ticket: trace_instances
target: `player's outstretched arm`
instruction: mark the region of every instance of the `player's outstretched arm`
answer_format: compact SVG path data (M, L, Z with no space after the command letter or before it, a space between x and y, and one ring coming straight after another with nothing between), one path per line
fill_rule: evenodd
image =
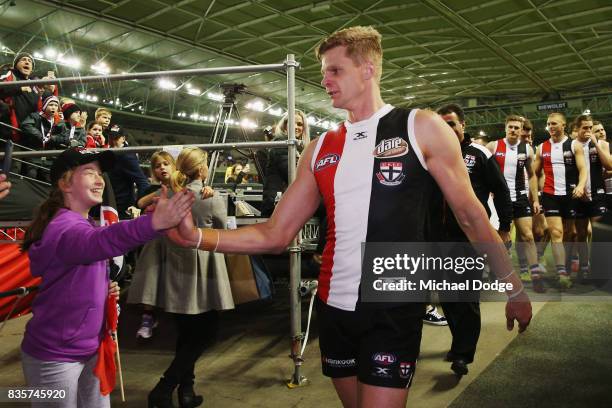
M299 162L296 179L289 187L282 197L270 219L264 223L247 226L234 230L223 230L206 228L201 230L202 235L200 240L200 233L193 225L192 220L186 219L180 224L178 229L171 230L168 234L171 239L180 245L194 247L199 243L199 249L228 253L254 254L263 253L279 253L285 250L288 245L300 229L314 213L320 202L320 196L314 175L311 170L310 164L316 143L314 140L306 149Z

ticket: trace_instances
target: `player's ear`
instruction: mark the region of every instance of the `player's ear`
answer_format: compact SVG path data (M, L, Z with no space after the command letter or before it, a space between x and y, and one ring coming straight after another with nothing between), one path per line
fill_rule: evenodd
M363 63L363 71L364 79L368 80L373 78L375 75L375 69L374 65L371 61L367 60Z

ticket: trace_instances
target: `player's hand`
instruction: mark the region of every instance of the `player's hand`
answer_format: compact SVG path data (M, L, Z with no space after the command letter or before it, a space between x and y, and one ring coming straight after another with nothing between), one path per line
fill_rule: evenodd
M575 198L581 198L585 196L585 190L583 186L578 185L578 186L575 187L572 193L572 197Z
M512 331L514 327L514 321L518 321L518 332L521 333L525 331L531 320L532 316L532 307L528 296L523 290L519 295L512 299L508 299L505 310L507 322L507 330Z
M185 247L194 248L197 244L199 237L198 229L194 226L192 218L190 214L188 217L184 217L181 221L178 226L167 231L166 233L169 239L173 241L176 244Z
M504 243L510 242L511 238L510 233L509 231L497 230L498 234Z
M541 213L542 209L541 204L540 205L539 201L534 201L533 204L533 211L534 215L537 215Z

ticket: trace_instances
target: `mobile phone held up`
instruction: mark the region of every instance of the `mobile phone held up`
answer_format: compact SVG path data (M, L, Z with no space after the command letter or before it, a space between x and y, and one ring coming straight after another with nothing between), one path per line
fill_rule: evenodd
M2 167L1 169L2 173L6 174L7 178L7 180L10 173L12 159L13 143L10 139L5 144L4 155L2 159Z

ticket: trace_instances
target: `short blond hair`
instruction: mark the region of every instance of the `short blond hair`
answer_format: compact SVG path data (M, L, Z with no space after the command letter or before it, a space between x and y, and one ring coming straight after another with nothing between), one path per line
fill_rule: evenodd
M330 49L340 46L346 46L346 55L353 60L355 64L360 65L367 61L371 61L376 69L376 76L377 82L380 82L382 71L382 61L383 53L381 41L383 36L372 26L356 26L343 29L335 32L322 40L318 45L315 51L316 58L321 61L323 55Z
M105 108L98 108L95 112L94 116L96 120L103 114L105 114L109 116L110 117L112 117L112 112L109 110Z

